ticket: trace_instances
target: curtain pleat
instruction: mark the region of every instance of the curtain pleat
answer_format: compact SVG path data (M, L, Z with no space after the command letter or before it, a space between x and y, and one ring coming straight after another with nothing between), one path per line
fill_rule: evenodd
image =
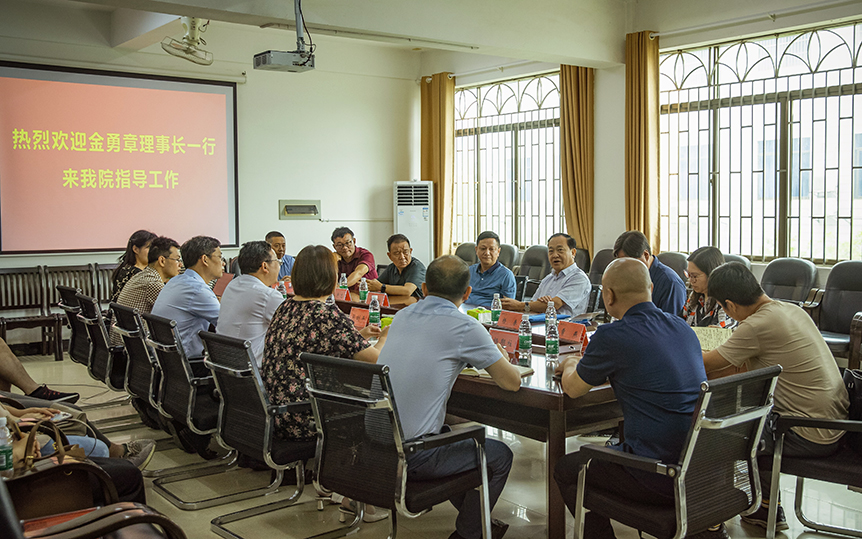
M594 69L576 66L561 65L560 82L561 110L560 128L561 152L561 170L562 192L567 230L569 235L575 239L579 248L586 249L592 257L594 244Z
M439 73L428 77L422 77L421 86L421 171L422 179L434 182L435 213L434 217L435 239L435 256L453 253L454 195L453 191L454 179L454 102L455 80L449 77L449 73ZM427 265L430 261L422 261Z

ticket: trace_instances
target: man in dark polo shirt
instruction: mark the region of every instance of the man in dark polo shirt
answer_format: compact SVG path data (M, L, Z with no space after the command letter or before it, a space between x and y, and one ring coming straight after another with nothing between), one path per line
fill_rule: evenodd
M347 286L352 288L360 282L361 278L374 279L378 277L374 258L371 252L363 248L356 246L354 234L350 228L340 227L333 231L331 238L335 251L338 256L338 268L339 278L342 273L347 275Z
M672 315L681 315L686 298L686 290L685 285L677 273L671 268L663 264L658 258L651 254L651 247L645 235L638 231L626 231L616 239L613 250L615 258L628 257L639 259L647 266L653 286L652 295L652 300L661 310Z
M422 262L412 257L412 250L408 238L402 234L394 234L387 239L388 251L387 255L392 263L380 273L377 279L369 279L367 283L370 291L386 293L390 295L401 295L408 296L412 295L422 299L421 285L425 280L426 268Z
M612 262L603 274L603 296L608 313L619 320L598 327L579 362L573 355L562 361L559 367L562 388L568 396L575 398L588 392L592 387L609 382L621 406L625 423L625 440L614 449L665 462L677 462L691 424L691 419L700 391L700 385L706 378L698 339L681 317L662 312L650 299L651 282L648 267L639 259L623 258ZM672 506L675 500L671 478L641 472L603 461L592 461L587 471L586 482L590 489L607 490L625 495L631 499ZM554 475L566 504L574 515L581 458L578 452L564 456L557 464ZM584 536L590 539L605 539L616 537L608 518L591 511L586 514ZM722 523L713 531L707 530L688 537L724 539L728 537Z

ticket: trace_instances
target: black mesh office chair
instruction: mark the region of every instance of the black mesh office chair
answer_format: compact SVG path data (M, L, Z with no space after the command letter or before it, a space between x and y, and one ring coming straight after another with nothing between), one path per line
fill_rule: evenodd
M750 270L751 268L751 264L750 260L746 257L741 255L728 254L724 254L725 262L736 262L741 263L746 266Z
M661 505L636 502L616 494L591 487L585 491L586 461L580 470L575 519L575 538L584 538L584 508L661 539L671 538L680 539L741 514L748 514L759 508L761 497L755 454L766 417L771 410L774 387L781 368L775 366L702 383L700 396L693 415L693 423L678 463L667 463L626 453L602 446L586 445L579 450L591 460L601 460L672 478L674 483L675 505Z
M848 367L852 369L860 369L861 348L862 344L862 261L843 261L834 265L830 273L821 299L803 305L817 325L834 357L848 358Z
M210 522L212 531L227 539L236 539L238 536L224 528L226 524L293 505L300 497L304 488L304 463L315 456L316 441L287 441L276 437L274 416L289 412L311 411L307 401L275 406L270 403L248 341L201 331L200 335L206 351L205 365L212 370L221 399L217 435L220 443L267 464L276 472L270 486L232 494L221 503L271 494L279 490L285 469L294 468L296 475L296 490L288 499L217 517Z
M78 314L80 310L77 294L81 292L81 289L61 285L56 287L59 298L58 306L62 309L65 314L67 325L70 329L71 333L68 352L72 361L87 366L89 365L89 355L90 347L87 335L87 331L83 322L78 319Z
M475 251L476 245L474 242L468 242L460 244L456 249L455 255L465 261L469 265L477 263L478 259Z
M686 274L687 266L688 264L687 257L684 253L667 251L656 255L661 262L675 271L680 277L684 283L688 284L688 278Z
M398 513L409 518L415 518L458 493L474 489L481 491L483 539L491 539L491 528L486 463L484 449L485 429L479 425L414 440L404 440L387 366L304 353L299 356L306 369L307 383L318 434L316 487L337 492L358 502L357 519L362 517L364 503L391 510L390 539L396 538ZM463 440L474 440L479 469L431 481L408 481L406 456Z
M185 355L175 321L151 314L142 314L147 327L147 344L154 349L162 377L157 401L163 411L170 415L173 420L184 425L195 434L203 436L215 433L218 425L219 399L214 395L215 383L202 358L191 362ZM186 472L174 474L156 479L153 484L153 489L181 510L197 510L221 504L223 496L194 501L183 500L165 488L167 484L188 479L219 473L235 465L237 453L232 450L220 458L198 465Z
M519 250L515 245L509 244L500 244L500 252L498 260L502 265L511 270L519 264L520 256Z
M818 272L816 267L811 261L798 258L778 258L773 260L767 265L761 278L761 286L765 294L771 298L801 304L808 299L813 289L818 286Z
M601 284L602 276L608 264L614 260L613 251L612 249L603 249L598 251L592 261L589 273L589 277L592 284Z
M132 395L145 401L158 411L159 407L157 398L161 375L154 351L147 345L145 332L140 313L135 309L111 302L110 307L114 314L115 325L114 330L121 335L127 355L128 364L125 389Z
M76 294L80 310L77 317L84 325L90 341L89 366L89 374L95 379L105 383L111 390L120 392L125 391L126 359L124 348L110 345L110 339L98 303L95 298L80 293Z

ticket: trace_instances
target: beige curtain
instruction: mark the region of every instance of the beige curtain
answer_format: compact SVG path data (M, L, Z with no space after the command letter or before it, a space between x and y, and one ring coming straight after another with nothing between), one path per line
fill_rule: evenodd
M434 217L435 239L435 257L453 252L452 234L454 217L453 204L454 160L454 99L455 79L449 77L449 73L439 73L429 77L423 77L421 83L421 179L434 181L435 213Z
M579 248L587 249L592 257L594 253L594 69L575 66L561 65L560 83L561 105L560 131L561 135L561 168L562 192L568 233L575 239Z
M625 177L626 226L628 230L639 230L646 235L654 253L660 252L658 183L659 167L658 89L659 85L658 71L659 45L658 39L649 39L649 30L626 35Z

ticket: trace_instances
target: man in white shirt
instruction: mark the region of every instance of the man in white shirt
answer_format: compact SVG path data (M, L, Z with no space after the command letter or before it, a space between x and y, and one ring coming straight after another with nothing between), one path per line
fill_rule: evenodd
M267 241L252 241L243 245L238 256L239 265L242 273L229 283L222 297L217 333L228 336L250 341L252 346L252 352L259 367L262 356L265 337L275 311L284 300L283 295L271 287L277 282L281 263L274 250Z
M583 271L575 264L576 242L572 237L564 233L558 233L551 236L548 242L548 258L553 271L543 279L530 302L523 302L510 298L502 299L503 309L513 311L524 311L528 304L531 313L543 313L546 309L549 301L553 301L556 312L560 314L577 315L585 312L591 291L591 284L589 279Z

